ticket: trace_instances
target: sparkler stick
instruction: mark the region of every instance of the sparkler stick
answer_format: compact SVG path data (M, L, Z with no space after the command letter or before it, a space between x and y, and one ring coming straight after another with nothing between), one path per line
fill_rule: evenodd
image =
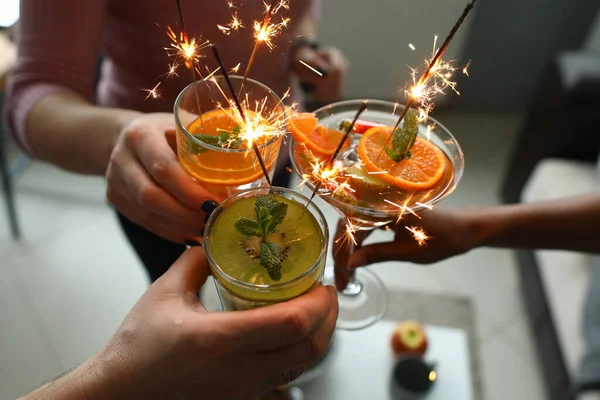
M184 40L187 41L187 32L185 28L185 26L182 8L181 4L181 0L176 0L176 3L180 20L181 28L182 32L184 36Z
M262 40L258 35L245 71L242 83L240 89L240 94L248 77L256 56L259 47ZM279 0L272 0L268 7L267 12L264 19L258 34L262 32L266 32L272 17L275 10L275 5Z
M181 4L181 0L176 0L176 3L178 11L181 27L181 36L180 40L187 45L188 50L183 52L184 59L190 62L190 67L192 78L192 83L196 82L196 74L194 62L195 52L195 46L190 45L187 32L185 28L184 16ZM194 90L196 103L201 126L202 131L204 132L204 127L201 107L200 104L199 97L196 86L194 86Z
M430 78L432 70L438 63L449 46L455 35L474 6L477 0L473 0L467 4L462 14L453 27L442 45L435 54L424 73L419 80L417 87L425 84ZM403 111L400 116L392 132L396 130L402 121L408 111L417 99L417 97L413 95L408 100ZM383 153L393 135L390 134L378 157Z
M243 108L240 103L234 89L226 69L225 68L221 59L217 46L214 43L212 46L214 55L221 69L226 82L229 89L232 95L235 105L239 112L242 119L245 120L245 116ZM260 166L270 188L272 188L272 183L267 169L258 147L256 141L252 141L252 147L259 162Z
M341 140L332 156L329 161L329 166L331 166L338 155L343 146L354 127L361 114L367 109L367 102L365 101L358 110L352 122L349 126L345 134ZM319 181L315 186L310 198L309 202L306 207L307 208L310 203L314 198L321 185L322 181Z

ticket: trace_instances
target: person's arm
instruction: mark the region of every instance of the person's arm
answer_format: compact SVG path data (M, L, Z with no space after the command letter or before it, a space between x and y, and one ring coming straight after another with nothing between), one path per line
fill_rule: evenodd
M256 398L268 391L280 386L289 384L303 373L307 366L322 358L329 348L338 315L337 295L331 287L318 286L301 296L287 302L245 311L227 312L208 312L196 295L210 274L210 268L203 248L196 247L186 251L146 292L135 305L104 349L91 359L74 370L22 398L27 400L182 399L238 399Z
M527 204L521 204L484 208L473 210L471 218L474 228L478 232L479 246L486 246L516 248L567 250L590 253L600 253L600 194L591 195L560 200Z
M110 385L104 382L104 378L98 370L98 366L91 359L85 363L70 371L52 380L30 393L20 398L20 400L97 400L110 399L112 395L117 393L110 393Z
M95 106L76 93L67 89L63 89L39 99L33 107L27 121L26 129L28 142L32 152L38 159L49 162L67 170L79 173L105 175L110 157L120 134L130 121L141 113L129 110L109 108Z
M131 111L97 107L93 105L95 79L100 48L100 42L107 7L106 0L62 0L50 2L41 2L34 0L22 0L21 5L21 14L18 30L19 53L16 66L9 81L7 105L7 119L10 130L24 149L34 157L54 164L74 172L105 174L110 154L122 129L138 113Z
M395 235L394 241L362 245L368 233L357 233L356 238L358 245L355 252L350 255L347 241L334 240L334 254L336 273L336 282L338 289L344 289L354 269L376 263L390 261L408 261L421 264L429 264L470 251L475 248L485 246L494 247L563 250L600 254L600 194L591 195L538 203L479 207L468 209L451 209L437 208L421 212L419 216L407 215L394 227ZM415 226L423 229L428 238L424 243L419 243L405 227ZM345 231L344 223L339 223L335 238L340 239Z

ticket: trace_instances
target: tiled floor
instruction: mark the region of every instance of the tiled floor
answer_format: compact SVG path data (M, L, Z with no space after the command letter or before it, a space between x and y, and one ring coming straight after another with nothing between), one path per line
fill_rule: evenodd
M113 213L104 201L103 179L72 175L43 164L34 163L16 184L19 215L24 235L23 241L15 245L9 238L7 220L3 209L0 218L0 398L9 399L32 389L44 381L79 363L100 349L147 285L147 280L138 261L122 235ZM382 264L372 268L390 285L424 292L457 294L471 297L476 309L484 394L487 400L508 399L542 400L545 396L535 353L522 308L514 260L509 250L480 249L429 267L406 264ZM518 119L512 116L490 115L437 114L438 118L456 134L464 148L467 164L464 180L460 187L444 204L451 207L497 203L499 186L511 141L518 126ZM335 214L325 206L331 224L335 221ZM386 232L378 232L372 240L385 239Z

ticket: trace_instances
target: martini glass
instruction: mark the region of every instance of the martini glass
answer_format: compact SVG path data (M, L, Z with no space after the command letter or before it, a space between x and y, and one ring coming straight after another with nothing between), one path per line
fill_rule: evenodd
M360 230L368 231L401 221L401 216L407 213L416 213L432 206L453 192L461 180L464 169L464 156L459 144L449 130L432 118L428 118L427 125L420 123L418 137L425 139L442 151L447 162L444 174L434 186L425 190L408 191L386 183L376 175L367 171L358 154L358 145L365 130L359 128L371 125L395 126L404 106L384 101L368 100L368 109L360 115L360 119L350 135L350 142L338 155L331 165L363 180L348 179L349 188L338 192L325 184L320 184L317 194L337 211L347 223L347 235L343 239L348 241L351 253L354 249L352 233ZM348 285L338 296L340 308L337 328L348 330L363 329L373 324L383 317L388 307L388 295L383 282L369 269L359 268L355 272ZM365 100L353 100L335 103L324 107L314 112L319 124L328 128L345 132L347 126ZM311 191L317 187L317 179L310 179L314 175L315 165L325 162L304 144L292 139L290 151L294 169ZM333 266L327 266L323 282L330 284L334 282ZM361 184L374 180L377 184ZM381 157L388 156L384 152Z

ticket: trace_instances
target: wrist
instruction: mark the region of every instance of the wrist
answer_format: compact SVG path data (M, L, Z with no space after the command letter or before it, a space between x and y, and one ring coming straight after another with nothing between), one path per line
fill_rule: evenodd
M482 207L480 208L469 210L465 214L466 222L472 238L471 248L486 246L491 246L502 230L500 222L496 215L495 208Z
M93 357L77 368L77 372L80 390L84 399L89 400L103 399L128 398L131 393L129 392L130 388L127 381L131 376L124 366L123 358L116 353L111 346L108 346Z

